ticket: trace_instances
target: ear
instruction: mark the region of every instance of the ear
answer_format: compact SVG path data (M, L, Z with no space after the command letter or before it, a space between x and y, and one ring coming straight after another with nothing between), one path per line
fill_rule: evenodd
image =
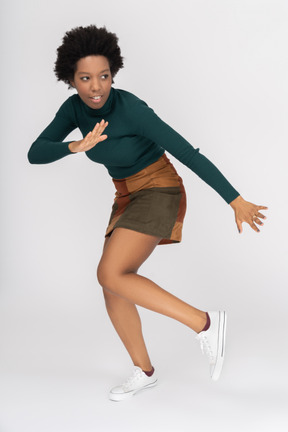
M71 86L74 88L75 88L75 84L74 81L71 80L69 81Z

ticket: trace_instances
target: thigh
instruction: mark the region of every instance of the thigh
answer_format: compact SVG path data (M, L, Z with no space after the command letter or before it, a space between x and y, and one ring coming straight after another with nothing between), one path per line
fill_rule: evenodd
M162 238L137 232L133 230L118 227L114 229L110 237L105 239L103 250L103 253L98 266L98 272L105 273L107 272L115 274L116 273L121 274L129 272L136 272L142 264L150 255Z
M103 246L102 255L111 237L111 235L107 237L105 237L105 238Z

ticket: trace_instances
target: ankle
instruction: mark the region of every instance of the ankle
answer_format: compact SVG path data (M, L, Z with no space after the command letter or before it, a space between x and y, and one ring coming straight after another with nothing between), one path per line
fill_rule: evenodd
M205 321L205 325L203 321L203 326L201 326L201 330L196 332L199 333L203 331L207 331L209 329L210 325L210 318L208 313L206 312L204 313L206 314Z
M154 367L150 364L145 363L147 364L134 363L134 366L136 366L140 367L143 372L147 374L146 375L150 374L152 375L154 371Z
M145 374L149 377L151 377L153 375L154 371L154 367L152 366L151 370L147 371L142 369Z

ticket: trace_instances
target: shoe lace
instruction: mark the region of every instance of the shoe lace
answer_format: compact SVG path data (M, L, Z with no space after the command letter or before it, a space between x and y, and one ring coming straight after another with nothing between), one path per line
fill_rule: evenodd
M206 354L210 361L213 361L214 359L213 352L210 344L205 334L200 334L202 335L197 335L198 340L200 341L200 345L202 353L205 354Z
M132 375L128 378L127 379L123 384L124 387L128 387L132 384L139 380L141 378L142 374L140 370L139 369L135 369Z

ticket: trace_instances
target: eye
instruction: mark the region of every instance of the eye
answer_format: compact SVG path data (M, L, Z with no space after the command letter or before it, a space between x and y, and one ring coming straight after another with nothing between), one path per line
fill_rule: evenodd
M107 74L103 75L102 74L102 79L104 76L104 79L107 79L109 75Z
M80 78L82 81L87 81L89 78L90 77L84 76Z

